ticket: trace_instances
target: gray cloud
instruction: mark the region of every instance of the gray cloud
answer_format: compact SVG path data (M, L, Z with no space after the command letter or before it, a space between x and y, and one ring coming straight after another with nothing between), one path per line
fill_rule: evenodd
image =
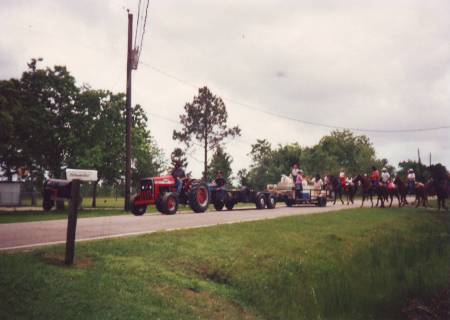
M351 127L386 129L449 125L450 118L450 2L446 1L330 1L184 1L169 0L150 3L148 29L141 58L144 62L196 85L208 84L216 94L246 103L268 111L312 121ZM66 64L80 82L86 82L95 87L123 90L125 77L126 15L123 7L137 8L137 1L43 1L38 2L20 1L1 1L0 6L0 19L5 36L0 37L0 77L19 77L30 57L43 56L46 64ZM228 142L227 147L235 159L234 169L249 165L248 144L259 137L269 138L274 144L297 141L303 145L312 145L330 130L280 119L246 108L226 99L231 124L239 124L243 130L242 142ZM161 74L142 64L134 75L134 103L140 103L150 113L162 114L176 119L184 104L196 94L196 90ZM403 159L415 158L419 147L424 155L432 152L435 160L450 166L449 130L401 134L368 133L378 151L378 156L387 158L394 164ZM175 145L170 136L175 124L150 115L150 128L167 155ZM201 173L201 165L191 159L194 173ZM199 150L192 156L201 158Z

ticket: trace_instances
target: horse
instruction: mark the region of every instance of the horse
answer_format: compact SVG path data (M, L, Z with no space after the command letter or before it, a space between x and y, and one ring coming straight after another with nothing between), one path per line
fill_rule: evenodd
M389 201L390 199L389 208L393 206L392 205L394 197L396 197L398 201L399 207L401 207L403 203L401 199L400 192L398 186L394 182L390 181L387 185L387 196L386 201Z
M365 199L370 199L371 203L371 207L373 207L373 194L377 194L377 200L376 207L381 201L381 208L382 208L386 207L384 206L385 198L387 193L387 189L385 185L381 183L379 183L378 187L375 187L367 176L358 175L353 181L355 182L353 183L361 182L362 192L363 190L362 195L363 195L361 207L363 207Z
M357 188L353 180L353 178L350 183L347 183L344 189L345 192L347 196L347 205L351 204L350 203L354 204L354 197Z
M331 175L327 175L325 178L325 186L327 190L334 193L334 197L333 206L336 202L338 194L339 198L343 205L344 203L344 202L342 198L343 189L341 184L339 180L336 176Z
M433 193L432 186L430 183L425 184L420 182L416 182L414 187L414 191L416 196L415 201L417 202L416 207L417 208L421 203L425 209L428 205L429 207L428 199L428 195L430 195Z
M439 164L430 166L431 178L429 182L430 189L432 189L437 197L438 210L442 209L448 210L446 204L446 200L448 197L450 186L450 177L445 167Z
M393 182L396 185L398 194L401 202L401 205L405 205L407 204L407 200L406 198L408 191L407 186L399 176L396 176Z

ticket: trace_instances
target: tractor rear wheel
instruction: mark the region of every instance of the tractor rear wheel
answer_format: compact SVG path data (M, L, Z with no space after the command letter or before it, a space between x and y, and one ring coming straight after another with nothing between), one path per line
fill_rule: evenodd
M258 194L256 198L256 205L257 209L264 209L266 206L266 199L264 194Z
M195 182L191 187L188 196L189 204L191 208L194 212L199 213L205 212L208 208L209 200L210 199L209 190L207 184L203 182Z
M267 204L267 208L270 209L274 209L276 206L276 199L274 195L269 195L268 197Z
M160 212L164 214L171 215L175 214L177 212L178 208L178 199L177 194L172 192L169 192L164 194L160 201L159 207L161 208Z

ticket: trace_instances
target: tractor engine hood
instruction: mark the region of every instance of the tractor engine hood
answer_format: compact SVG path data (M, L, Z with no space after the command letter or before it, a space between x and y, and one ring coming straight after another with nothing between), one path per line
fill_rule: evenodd
M171 185L175 185L176 183L175 179L173 176L169 175L167 176L155 177L153 178L155 186L156 185L166 185L170 186Z

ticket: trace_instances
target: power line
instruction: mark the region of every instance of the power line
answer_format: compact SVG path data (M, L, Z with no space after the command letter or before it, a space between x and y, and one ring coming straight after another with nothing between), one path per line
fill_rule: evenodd
M441 130L446 129L450 129L450 125L439 126L433 127L417 128L407 129L372 129L353 127L348 127L328 124L295 118L291 116L279 114L273 112L268 110L259 108L255 106L245 103L239 101L232 98L226 96L222 96L223 99L235 104L242 106L246 108L270 115L279 118L300 123L318 127L322 127L330 129L346 129L358 132L377 133L402 133L421 132ZM168 73L158 68L148 64L144 62L140 62L145 66L146 66L159 73L167 77L177 81L188 86L195 88L199 88L199 87L178 77Z
M139 0L138 5L138 9L137 18L135 34L134 41L134 48L136 48L138 29L139 27L140 14L141 4L141 0Z
M138 48L137 63L139 62L140 56L142 51L144 36L146 30L146 26L148 14L149 0L147 0L147 2L146 7L144 20L143 27L141 35L141 39L140 44Z

